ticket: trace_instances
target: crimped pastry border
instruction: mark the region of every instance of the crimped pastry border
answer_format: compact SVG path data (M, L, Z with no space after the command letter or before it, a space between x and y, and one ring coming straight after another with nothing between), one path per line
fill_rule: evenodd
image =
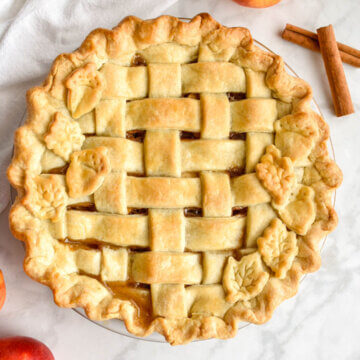
M300 279L304 274L315 271L320 267L319 241L337 225L337 216L332 206L331 196L342 180L342 175L340 170L328 154L326 143L329 137L329 129L324 120L310 108L312 90L307 83L286 73L282 59L278 56L261 50L255 46L248 30L244 28L228 28L221 25L208 14L199 14L188 23L171 16L162 16L156 19L144 21L132 16L126 18L112 30L96 29L90 33L80 47L72 53L59 55L55 60L43 85L30 89L27 94L28 116L25 125L16 130L14 144L14 155L8 170L9 181L18 191L17 199L10 212L10 228L15 237L26 243L26 253L24 264L25 272L35 280L48 286L53 290L55 302L61 307L83 307L88 317L95 320L118 318L123 319L128 330L138 336L146 336L156 331L164 335L167 341L173 345L187 343L196 339L219 338L226 339L236 335L238 321L244 321L260 324L269 320L276 307L284 300L294 295L297 291ZM110 58L117 58L126 53L134 53L149 46L167 42L173 42L189 46L207 43L209 47L218 51L230 48L234 48L233 61L237 64L259 71L265 71L267 85L279 99L292 103L292 113L315 119L320 134L310 156L311 161L322 179L309 184L315 191L316 219L306 235L298 238L299 251L291 268L284 279L271 278L261 293L249 302L237 302L225 315L223 319L212 316L206 316L181 319L155 318L151 323L140 322L137 316L137 310L131 302L115 299L97 284L96 280L77 274L62 276L50 268L45 259L37 255L37 246L51 246L50 236L44 228L41 221L31 216L21 203L25 194L24 179L27 174L37 174L41 172L40 163L42 152L39 135L45 131L47 124L41 113L41 107L49 102L53 102L58 105L65 102L65 89L63 82L67 75L77 67L89 61L99 64ZM99 301L94 295L100 292L104 297ZM79 285L75 288L70 286L75 283Z

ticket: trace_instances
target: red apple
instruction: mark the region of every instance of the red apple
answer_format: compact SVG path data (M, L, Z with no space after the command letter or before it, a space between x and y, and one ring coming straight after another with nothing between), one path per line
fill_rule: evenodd
M6 295L6 289L3 274L1 270L0 271L0 311L5 301Z
M234 0L234 1L243 6L255 8L263 8L272 6L276 4L282 0Z
M29 337L15 336L17 337L9 337L0 339L0 360L55 360L54 357L48 347L39 341Z

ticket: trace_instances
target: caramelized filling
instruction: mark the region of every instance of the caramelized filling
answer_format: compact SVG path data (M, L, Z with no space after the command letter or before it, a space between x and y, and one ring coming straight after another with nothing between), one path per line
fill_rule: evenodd
M48 172L47 170L47 174L59 174L63 175L67 173L66 172L68 168L69 164L66 164L63 166L51 169Z
M145 174L143 173L127 172L127 176L136 177L145 177Z
M128 208L128 215L148 215L148 209L144 208Z
M181 130L180 135L181 140L192 140L199 139L200 137L200 133L198 132L194 132L182 131Z
M71 204L67 206L67 210L77 210L94 212L97 211L94 203L86 202L83 203Z
M118 281L104 282L106 286L112 290L115 293L118 288L123 288L142 289L150 289L150 285L148 284L147 284L136 282L130 279L129 279L125 281Z
M242 256L243 256L241 252L240 253L240 249L236 249L233 253L232 256L235 260L240 261Z
M229 139L234 140L246 140L246 133L240 133L234 132L230 132Z
M145 135L145 130L131 130L133 131L128 131L126 134L126 138L130 140L135 141L142 143L144 141Z
M199 172L191 171L187 171L189 172L183 172L182 174L182 178L199 178L200 175Z
M198 208L193 207L189 208L184 208L184 216L187 217L201 217L202 215L202 208Z
M196 93L187 93L189 94L184 94L183 97L188 98L199 100L200 98L200 94Z
M132 245L131 245L127 247L128 251L131 252L137 252L135 253L146 252L150 251L152 250L148 247L144 247ZM118 246L117 249L119 248Z
M82 249L87 250L98 250L103 243L99 241L96 239L87 239L79 241L78 240L74 240L67 238L63 239L59 239L58 241L64 244L65 244L72 250Z
M103 282L100 275L94 275L79 271L79 275L84 275L88 277L92 278L98 281L106 287L112 294L115 298L131 302L137 309L137 315L135 320L139 326L143 326L147 325L153 320L152 313L152 306L150 292L150 285L134 282L130 280L126 281Z
M100 282L101 283L102 283L101 276L99 275L95 275L87 273L81 270L79 270L78 274L80 275L89 277L94 279Z
M152 320L152 305L151 300L150 291L141 291L141 289L148 289L150 285L144 286L146 284L142 284L131 282L108 282L104 284L112 293L114 297L123 300L130 301L138 310L136 319L135 320L139 326L143 326L150 323Z
M147 64L146 60L140 54L136 53L133 57L131 61L131 66L146 66Z
M75 250L80 248L86 250L93 249L100 250L105 247L115 250L118 250L122 246L112 244L99 240L95 238L87 238L79 240L75 240L70 238L66 238L64 239L58 239L58 241L70 247L70 249ZM126 249L130 252L145 252L150 251L150 247L131 246L127 246Z
M244 171L243 167L233 167L228 170L228 172L230 177L234 177L242 175Z
M244 93L237 93L233 92L229 92L225 94L227 95L229 101L231 102L233 101L237 101L242 100L246 98L246 94Z
M244 217L247 216L247 209L249 208L245 207L233 207L232 210L232 216Z

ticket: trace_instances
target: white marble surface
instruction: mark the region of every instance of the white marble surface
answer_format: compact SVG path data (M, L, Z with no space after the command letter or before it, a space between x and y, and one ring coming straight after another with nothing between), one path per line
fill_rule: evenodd
M158 359L180 359L186 356L201 359L222 359L235 357L239 359L288 360L304 358L309 359L360 359L359 325L360 309L358 302L360 295L360 247L359 243L360 223L357 219L360 211L360 184L356 175L360 173L360 119L360 70L344 65L357 114L337 119L333 114L330 93L319 54L300 48L281 39L279 33L287 22L311 29L333 23L338 40L360 48L359 29L360 3L352 0L284 0L274 7L260 10L241 7L229 0L187 0L178 2L167 9L165 13L180 16L190 17L199 12L209 12L224 25L249 27L254 37L278 53L305 79L313 86L315 96L330 126L337 161L344 173L344 183L337 193L336 207L339 217L339 227L329 236L322 254L322 267L317 273L309 275L301 285L298 295L282 304L276 311L271 321L261 326L252 325L240 331L235 338L227 341L213 340L172 348L168 345L135 340L112 333L86 320L71 310L59 308L53 304L51 293L47 288L29 279L22 270L24 251L21 243L13 238L9 232L7 222L8 206L0 216L0 267L4 271L7 287L7 300L0 314L0 336L17 335L32 336L46 343L52 350L57 360L65 359L88 360L108 360L153 358ZM9 16L0 16L0 21L9 21L15 8L9 9ZM119 20L127 14L118 14ZM146 18L144 13L135 14Z

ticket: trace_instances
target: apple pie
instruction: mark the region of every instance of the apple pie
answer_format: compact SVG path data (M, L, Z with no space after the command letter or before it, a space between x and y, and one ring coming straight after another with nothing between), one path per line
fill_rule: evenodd
M43 85L29 90L27 95L28 113L26 123L15 132L14 155L8 171L8 178L18 194L10 213L10 226L14 235L26 244L24 269L31 278L50 287L59 306L84 308L89 318L95 320L122 319L130 333L141 337L158 331L171 344L182 344L198 339L234 337L240 321L258 324L266 322L280 302L296 294L302 275L320 268L319 241L337 225L337 216L332 205L332 194L342 181L341 171L328 154L329 129L323 118L311 109L312 90L306 82L287 74L281 57L257 48L246 28L226 28L207 14L199 14L187 23L169 15L145 21L129 16L112 30L98 29L93 31L76 51L57 56Z

